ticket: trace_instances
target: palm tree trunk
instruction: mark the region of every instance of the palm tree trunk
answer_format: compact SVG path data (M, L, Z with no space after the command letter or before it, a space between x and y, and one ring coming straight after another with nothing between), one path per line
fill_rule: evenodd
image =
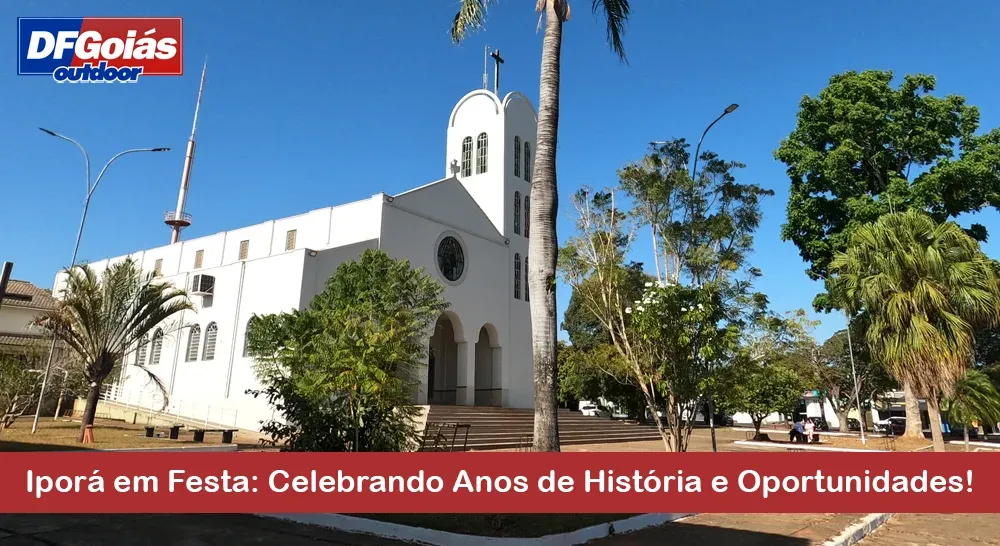
M560 58L563 20L560 16L564 7L562 0L552 0L546 3L546 19L541 66L538 123L537 129L535 167L532 179L530 221L533 228L529 241L528 256L530 261L528 282L534 296L530 302L534 372L534 451L559 451L556 349L557 345L556 284L557 235L556 224L558 201L556 170L556 155L559 108Z
M904 390L904 404L906 415L906 428L903 436L911 438L923 438L922 425L921 417L919 407L919 400L913 390L909 382L904 382L903 386Z
M945 452L945 446L942 432L940 415L938 401L936 396L927 396L926 400L933 446L934 452Z
M78 442L82 443L84 439L84 434L88 425L92 426L94 422L100 393L100 388L101 382L97 381L92 381L88 394L78 438Z
M968 426L967 425L963 425L964 447L964 451L969 452L970 451Z

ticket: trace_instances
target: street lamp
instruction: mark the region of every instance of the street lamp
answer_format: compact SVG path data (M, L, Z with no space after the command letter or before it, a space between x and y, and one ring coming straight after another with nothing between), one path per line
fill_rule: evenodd
M75 140L45 128L38 128L49 135L69 142L77 146L84 155L86 166L86 177L87 191L83 212L70 265L67 271L71 271L75 266L79 248L91 198L110 165L120 157L128 154L142 152L165 152L171 150L165 147L129 149L121 152L112 157L104 166L95 181L91 182L91 164L89 154L83 145ZM32 435L36 432L40 416L40 412L56 346L57 339L54 332L47 362L44 372L41 388L32 427Z
M736 110L740 105L733 103L725 109L723 113L711 123L708 126L704 131L697 145L692 169L692 179L695 177L697 164L699 159L700 147L708 131L720 120L725 116Z

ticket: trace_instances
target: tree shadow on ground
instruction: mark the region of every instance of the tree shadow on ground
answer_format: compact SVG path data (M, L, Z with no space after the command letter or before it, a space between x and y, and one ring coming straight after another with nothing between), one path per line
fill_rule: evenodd
M20 442L14 441L4 441L0 435L0 452L40 452L63 451L91 451L87 448L69 445L61 445L37 443Z
M322 544L334 544L338 546L382 546L411 544L369 535L362 535L272 519L233 514L111 515L34 515L0 514L0 543L6 538L40 540L51 546L71 546L97 544L108 546L140 544L217 544L274 543L286 546L314 546ZM587 544L614 545L678 544L701 546L772 546L808 546L811 542L805 538L703 525L669 523L657 527L600 539ZM166 536L163 529L170 529Z

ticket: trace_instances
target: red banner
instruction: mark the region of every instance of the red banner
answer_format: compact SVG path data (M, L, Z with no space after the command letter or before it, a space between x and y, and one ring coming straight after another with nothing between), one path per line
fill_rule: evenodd
M446 453L106 453L0 453L0 513L607 513L691 512L712 513L775 512L797 513L822 512L1000 513L1000 455L984 453Z

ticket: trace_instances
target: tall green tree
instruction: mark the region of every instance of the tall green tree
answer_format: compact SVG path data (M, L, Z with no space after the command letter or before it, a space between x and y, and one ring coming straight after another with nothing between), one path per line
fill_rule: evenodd
M751 302L759 309L766 305L763 294L750 294L751 280L760 275L760 270L749 265L754 236L762 218L760 202L774 192L758 185L737 181L736 172L746 166L740 162L723 160L711 151L703 151L698 158L703 166L701 171L688 173L687 165L691 159L686 139L678 138L652 147L642 160L625 166L618 173L621 186L634 203L631 214L639 226L649 226L652 237L657 281L695 286L712 285L711 289L723 296L719 302L729 306ZM704 383L709 415L715 415L712 381ZM699 367L709 371L728 363L717 358L715 362L703 362ZM722 313L732 318L741 312L731 307ZM710 420L713 449L715 445L714 421ZM709 324L704 331L712 331Z
M416 440L413 418L418 410L411 404L427 354L424 343L436 320L449 304L442 298L443 286L421 269L412 269L408 261L391 259L384 251L366 250L358 260L343 262L306 310L255 317L249 330L248 352L255 360L255 371L265 389L250 394L263 395L285 418L265 424L265 430L271 434L272 442L296 451L402 451L411 448Z
M893 375L926 401L935 451L944 451L939 410L939 398L953 395L955 383L964 376L966 368L974 359L974 328L1000 323L1000 285L991 261L981 251L978 243L953 222L938 224L927 214L913 210L884 216L873 224L855 229L846 251L836 255L830 266L836 277L833 285L838 300L844 302L851 313L864 312L867 324L866 340L874 355L887 366Z
M535 409L534 451L559 451L557 411L558 405L557 366L557 322L556 287L558 240L556 230L558 199L556 159L559 111L561 49L564 23L569 20L571 11L568 0L539 0L534 8L544 16L538 23L544 26L541 65L536 150L532 182L530 220L532 231L528 252L529 270L527 282L533 295L530 304L534 369ZM603 14L606 20L608 41L618 57L625 62L625 54L622 37L630 14L629 0L592 0L592 12ZM453 21L451 33L454 42L461 43L471 31L484 26L488 5L497 4L496 0L461 0L461 5Z
M795 128L781 143L774 156L785 164L791 184L782 239L793 242L809 266L806 272L812 280L829 278L832 257L845 249L854 230L887 214L913 208L930 213L938 222L987 207L996 207L1000 198L1000 130L994 129L983 135L975 135L979 127L979 110L959 95L935 96L936 78L922 74L907 75L895 88L893 71L849 71L831 77L828 84L817 96L802 98ZM921 436L919 408L910 385L905 383L908 436ZM824 291L813 299L816 310L828 310L843 308ZM967 231L982 242L987 236L985 227L974 223Z
M621 187L635 204L631 212L639 226L650 226L654 244L654 260L659 281L697 285L714 281L729 281L731 277L742 272L757 273L749 265L748 259L753 250L753 237L762 219L761 200L774 195L773 191L756 184L738 182L736 172L746 166L740 162L723 160L710 150L702 152L699 159L704 167L693 178L686 168L690 160L687 142L681 137L653 147L642 160L625 166L618 173Z
M994 424L1000 421L1000 395L988 376L984 373L974 368L968 370L965 376L956 381L952 394L944 401L944 405L947 409L950 423L963 425L963 431L965 451L969 451L969 428L975 422L989 423Z
M124 362L126 357L136 350L154 328L161 327L180 312L193 308L186 293L150 273L144 275L136 261L129 259L110 266L100 277L89 265L77 266L67 271L57 308L42 317L40 323L65 343L82 364L89 387L78 440L83 441L85 428L93 424L101 387L108 376ZM161 380L141 362L135 362L132 366L146 374L159 390L166 404L166 389Z

